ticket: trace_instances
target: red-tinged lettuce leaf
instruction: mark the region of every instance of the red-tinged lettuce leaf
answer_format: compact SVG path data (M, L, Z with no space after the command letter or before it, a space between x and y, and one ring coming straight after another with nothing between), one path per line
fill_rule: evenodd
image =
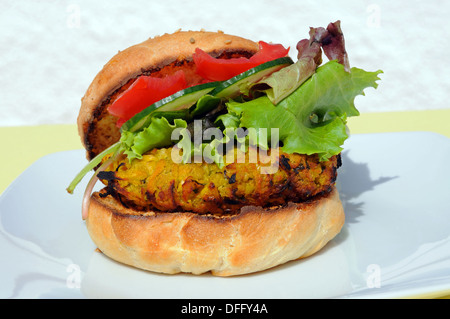
M302 43L306 45L302 50L302 55L298 57L298 61L297 62L271 74L271 75L252 86L251 90L254 92L257 91L263 91L271 101L273 104L277 104L282 100L288 96L294 91L315 72L317 67L321 64L321 49L319 43L312 43L310 46L308 39Z
M315 43L319 43L321 46L325 55L326 55L329 60L336 60L344 66L346 71L350 73L350 66L349 62L348 55L345 48L345 42L342 30L341 31L340 20L329 24L326 29L322 27L314 28L310 28L310 35L309 46L313 45ZM297 45L298 53L299 59L303 54L302 49L303 51L305 47L301 40Z
M354 104L355 96L364 94L363 89L370 87L377 88L378 75L383 71L369 72L356 68L352 68L350 73L346 72L343 65L335 61L331 61L317 69L315 73L296 90L277 105L273 104L266 95L246 103L230 102L227 105L229 113L239 118L240 127L251 128L278 128L283 151L289 153L312 154L319 154L321 160L325 160L341 152L343 143L348 138L345 125L347 116L360 115Z
M296 47L298 51L297 62L278 71L273 73L268 77L251 86L250 90L255 97L255 92L264 92L273 104L277 104L288 96L306 81L310 76L314 74L317 68L322 62L322 49L329 60L336 60L344 66L345 71L350 72L350 67L346 50L344 38L340 25L340 21L328 24L327 30L323 27L315 28L310 28L310 38L299 41Z

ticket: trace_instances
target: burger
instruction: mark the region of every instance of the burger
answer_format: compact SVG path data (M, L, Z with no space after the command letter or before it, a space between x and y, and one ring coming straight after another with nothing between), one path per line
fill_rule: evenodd
M350 67L339 20L324 28L310 28L309 37L298 42L296 61L289 56L290 48L270 42L254 41L222 32L194 31L181 31L152 38L119 52L108 61L93 80L82 99L77 124L88 162L67 188L70 194L87 173L94 171L84 193L82 212L90 237L101 252L118 262L149 271L169 274L182 273L201 274L209 272L217 276L232 276L253 273L315 254L340 232L346 218L336 187L337 171L341 164L341 151L348 134L346 125L347 117L360 115L353 101L367 87L376 88L380 71L372 72ZM93 191L96 181L102 182L100 190ZM323 63L323 54L329 60Z

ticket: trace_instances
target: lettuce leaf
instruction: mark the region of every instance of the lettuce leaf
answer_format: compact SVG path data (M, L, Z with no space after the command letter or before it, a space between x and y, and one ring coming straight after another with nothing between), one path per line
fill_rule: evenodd
M264 92L273 104L277 104L293 92L316 71L317 66L321 63L321 51L320 46L316 43L315 43L303 52L305 53L299 58L297 62L278 71L273 73L268 77L251 86L250 91L254 92L259 90ZM319 60L315 57L319 56ZM260 89L262 86L263 90Z
M265 93L272 103L276 105L294 91L315 72L317 67L322 63L322 50L330 60L336 60L344 66L345 71L350 72L350 67L346 50L344 38L340 25L340 20L329 24L326 29L322 27L316 28L310 28L310 38L299 41L296 47L298 51L297 62L274 73L255 84L251 84L248 90L254 96L261 91Z
M154 148L166 147L172 145L174 142L171 137L174 130L178 128L187 128L187 122L183 119L178 118L174 119L172 124L165 116L156 117L154 116L148 126L144 129L138 132L123 131L120 141L121 145L121 151L126 154L130 162L131 161L136 158L140 159L144 153Z
M200 163L204 162L209 163L216 163L221 169L225 163L225 157L226 145L231 139L225 130L220 136L216 136L211 142L193 142L187 129L181 129L175 133L180 137L179 141L172 150L172 160L176 163Z
M350 66L349 62L348 55L345 48L345 42L342 30L340 24L339 20L333 23L329 23L326 29L322 27L314 28L310 28L310 32L309 47L315 43L319 43L322 48L324 53L329 60L337 60L340 64L344 65L345 70L350 73ZM304 39L297 44L298 58L303 55L303 50L307 47Z
M325 160L341 152L343 143L348 138L345 125L347 117L359 115L359 112L354 105L354 100L357 95L364 95L363 90L368 87L377 88L378 75L383 71L369 72L353 67L350 72L346 72L343 65L333 60L318 68L314 74L298 88L275 106L266 95L248 102L240 103L231 100L227 105L229 113L235 118L239 118L239 127L254 128L279 128L279 137L284 153L319 154L320 160Z

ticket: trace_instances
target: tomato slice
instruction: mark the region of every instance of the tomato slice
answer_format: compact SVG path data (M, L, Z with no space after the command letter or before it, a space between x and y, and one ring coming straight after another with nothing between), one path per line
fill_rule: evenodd
M141 76L136 79L108 108L109 113L119 118L116 124L119 128L129 119L147 107L160 100L188 87L186 76L182 69L173 74L162 78L158 78L150 76ZM259 45L259 51L249 58L244 57L227 59L217 59L212 57L201 49L197 48L193 56L194 63L196 64L196 73L203 78L201 83L227 80L237 75L263 63L286 56L289 52L289 48L285 48L280 44L270 44L260 40Z
M118 97L108 108L109 113L119 118L117 125L119 127L129 119L147 107L160 100L186 88L187 84L185 74L181 69L172 75L169 75L163 78L159 78L148 76L141 76L137 78L129 88L120 95Z
M280 44L270 44L260 40L259 45L259 51L249 58L239 57L241 58L221 59L217 59L212 57L201 49L197 48L193 56L194 63L196 64L196 72L205 79L212 81L222 81L227 80L237 75L263 63L279 58L287 56L290 48L285 48Z

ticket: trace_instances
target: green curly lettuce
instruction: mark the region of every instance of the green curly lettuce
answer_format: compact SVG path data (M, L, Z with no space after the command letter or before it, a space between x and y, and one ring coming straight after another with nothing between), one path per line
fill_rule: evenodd
M263 96L256 99L243 103L232 101L226 104L230 115L221 117L222 123L239 121L239 127L266 128L279 128L279 136L283 151L289 153L312 154L319 154L321 160L325 160L332 156L337 154L342 150L341 146L348 137L345 124L348 116L358 116L359 112L354 105L354 100L357 95L364 95L363 90L368 87L377 88L378 75L383 71L369 72L353 67L350 72L346 72L343 65L335 61L330 61L317 69L315 73L296 90L276 105L272 103L268 96Z

